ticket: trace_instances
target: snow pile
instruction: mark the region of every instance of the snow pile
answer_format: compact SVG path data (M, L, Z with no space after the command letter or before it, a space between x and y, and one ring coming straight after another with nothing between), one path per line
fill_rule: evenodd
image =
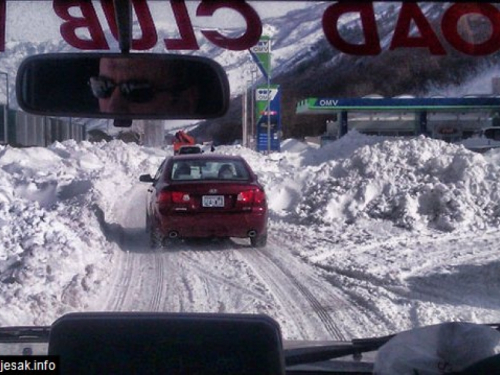
M349 157L357 150L362 147L375 145L384 140L393 140L395 137L375 136L369 136L360 133L354 129L341 138L324 146L314 152L302 153L302 165L306 166L311 165L319 165L333 160L350 158Z
M499 184L500 170L496 165L488 163L482 156L471 152L462 147L423 137L410 140L399 139L383 140L356 149L349 158L328 161L315 168L309 168L300 203L296 211L303 222L312 221L324 223L339 222L353 223L359 218L367 218L388 220L399 226L409 229L418 229L429 227L444 231L450 231L461 228L482 228L498 224L500 215L499 200Z
M405 229L420 229L429 228L447 232L459 229L482 229L499 224L500 220L500 170L491 152L485 156L469 151L463 147L424 137L410 139L364 135L352 130L344 137L320 149L316 149L295 140L285 140L283 150L280 154L263 155L241 147L219 147L216 153L237 154L243 155L258 175L270 198L269 205L274 216L292 220L298 218L302 224L313 224L324 225L354 222L367 219L385 220Z
M111 205L134 184L140 170L156 168L165 153L141 148L117 142L94 144L68 141L63 144L57 143L48 148L34 148L18 149L4 146L0 152L0 305L9 307L9 311L3 310L0 314L0 325L33 324L48 324L66 311L85 309L88 299L98 291L102 279L108 275L113 252L116 247L106 230L112 217L106 217Z

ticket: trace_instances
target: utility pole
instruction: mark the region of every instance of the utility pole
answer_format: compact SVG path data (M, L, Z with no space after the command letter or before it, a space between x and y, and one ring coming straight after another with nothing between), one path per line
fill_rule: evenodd
M255 127L255 94L254 89L256 78L257 68L254 66L252 66L251 73L251 88L250 86L251 94L251 101L250 108L251 114L250 112L251 117L250 124L250 138L253 142L255 139L256 130Z
M4 140L5 144L8 144L8 121L9 101L9 86L8 73L6 72L0 71L0 75L1 74L5 76L6 84L6 98L4 112Z
M272 64L271 45L271 39L269 39L268 42L269 70L267 76L267 131L268 149L268 153L272 152L271 151L271 68Z
M247 81L245 80L244 90L242 98L242 145L247 148L248 144L247 136L248 134L248 94Z

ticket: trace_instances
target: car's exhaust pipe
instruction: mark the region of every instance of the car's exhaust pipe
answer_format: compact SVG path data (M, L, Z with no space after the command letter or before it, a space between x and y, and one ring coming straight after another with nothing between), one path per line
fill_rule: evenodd
M171 239L177 238L178 236L178 232L176 231L171 231L168 233L168 237Z
M249 238L250 236L251 238L256 236L257 234L258 233L254 230L249 230L247 234Z

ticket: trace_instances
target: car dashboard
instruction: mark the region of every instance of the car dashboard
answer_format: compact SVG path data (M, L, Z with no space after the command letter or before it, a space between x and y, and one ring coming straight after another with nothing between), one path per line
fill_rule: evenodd
M51 326L37 327L5 327L0 333L0 350L6 366L28 360L32 364L40 364L42 370L54 370L45 373L70 374L121 374L125 373L146 374L265 374L273 375L288 374L371 374L373 368L372 355L349 355L333 360L310 363L311 353L319 343L315 342L283 342L278 323L266 315L226 314L123 313L102 312L98 313L72 313L59 318ZM346 344L328 342L329 347L343 349Z

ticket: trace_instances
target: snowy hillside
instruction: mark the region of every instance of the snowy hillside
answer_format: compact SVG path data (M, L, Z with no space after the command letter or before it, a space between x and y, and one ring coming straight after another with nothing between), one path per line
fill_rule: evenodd
M341 338L378 335L445 320L464 320L480 322L500 321L498 301L498 263L497 248L499 209L500 154L495 151L482 155L472 153L461 147L425 138L407 140L365 136L353 132L328 147L320 149L289 139L283 145L284 152L267 156L239 147L220 146L215 152L245 156L267 190L271 212L270 242L265 250L257 251L243 241L187 243L172 251L151 254L144 231L145 185L137 181L141 173L154 173L161 160L173 151L146 148L117 141L95 144L70 141L44 148L17 149L3 146L0 151L0 305L10 307L0 311L0 325L50 324L58 315L69 311L118 309L178 311L264 312L274 317L282 324L285 337L297 339ZM333 333L318 331L306 308L301 306L293 288L298 283L315 294L314 311L320 306L340 328ZM282 284L272 284L280 278L275 266L283 267Z

